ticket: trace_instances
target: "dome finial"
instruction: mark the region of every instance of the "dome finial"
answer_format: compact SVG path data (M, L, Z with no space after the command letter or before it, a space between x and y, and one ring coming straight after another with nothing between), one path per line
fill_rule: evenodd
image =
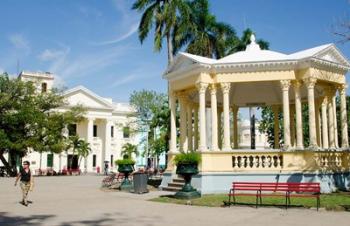
M256 39L254 34L251 34L250 39L250 43L248 46L247 44L246 51L260 51L261 49L259 45L259 44L256 43Z

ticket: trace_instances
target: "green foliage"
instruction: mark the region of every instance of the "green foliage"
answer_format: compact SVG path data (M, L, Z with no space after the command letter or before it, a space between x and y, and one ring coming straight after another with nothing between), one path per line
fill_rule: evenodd
M3 156L4 153L8 153L11 155L16 155L22 157L28 152L29 148L33 148L37 152L52 152L57 153L63 150L66 142L66 138L62 132L66 125L81 120L84 110L83 108L77 107L63 113L54 110L65 104L60 91L55 90L45 93L37 93L33 82L24 82L19 79L12 79L5 73L0 76L0 158L4 165L9 169L10 165Z
M175 165L184 164L199 164L201 161L201 155L197 152L189 152L187 153L180 153L176 155L174 159L174 163Z
M121 154L125 159L133 157L132 156L132 154L135 154L137 157L139 154L139 153L137 149L137 146L129 143L127 143L123 145L122 148Z
M132 159L128 158L124 159L120 159L115 161L115 164L118 165L134 165L135 163L136 162Z

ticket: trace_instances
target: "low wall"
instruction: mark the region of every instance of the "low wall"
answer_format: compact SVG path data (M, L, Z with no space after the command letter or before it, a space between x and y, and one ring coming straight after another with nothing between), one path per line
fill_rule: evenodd
M239 150L227 152L220 151L206 152L201 153L202 161L199 167L200 173L193 177L192 184L204 194L213 193L223 193L227 192L233 181L248 181L271 182L320 182L322 192L327 193L332 192L338 189L347 190L350 188L350 178L349 174L350 168L350 151L291 151L269 150L258 151L254 150ZM177 177L172 161L175 155L170 153L169 158L169 165L163 179L161 187L166 187L169 182L171 182L172 178Z

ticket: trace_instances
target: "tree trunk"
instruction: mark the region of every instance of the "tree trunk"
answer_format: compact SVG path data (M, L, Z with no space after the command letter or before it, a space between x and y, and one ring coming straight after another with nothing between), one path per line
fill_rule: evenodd
M168 65L170 65L173 61L174 56L173 55L173 46L170 33L171 32L167 33L166 37L167 41L168 57Z
M14 175L15 173L12 169L12 168L8 162L5 158L4 155L4 151L0 150L0 159L4 166L8 174L8 175L12 176L16 176Z
M251 140L251 149L256 149L256 142L255 137L256 139L255 128L255 109L254 107L250 107L250 124Z

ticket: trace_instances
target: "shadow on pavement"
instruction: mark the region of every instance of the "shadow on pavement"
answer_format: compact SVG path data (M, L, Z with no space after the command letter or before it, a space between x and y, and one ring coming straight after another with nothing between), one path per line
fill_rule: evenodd
M50 218L55 217L55 215L41 215L21 216L13 216L6 212L0 212L0 224L1 226L14 225L30 225L28 226L35 225L44 225L45 221Z

